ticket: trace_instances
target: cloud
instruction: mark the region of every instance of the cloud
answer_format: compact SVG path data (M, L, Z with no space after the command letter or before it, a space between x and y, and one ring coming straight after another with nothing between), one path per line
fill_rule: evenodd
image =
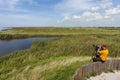
M22 14L16 13L18 14L14 13L16 14L0 14L0 21L1 25L4 25L9 27L13 26L11 27L16 26L14 27L21 26L48 26L56 24L50 19L50 18L38 15L34 14Z
M21 19L26 19L30 18L30 15L26 14L28 15L22 14L0 14L1 17L7 18L11 18L16 19L14 18Z
M13 26L21 26L30 25L28 26L39 25L37 26L42 25L46 25L53 24L53 23L48 14L49 13L44 13L44 10L43 13L41 7L40 9L38 9L40 8L35 6L39 6L40 3L37 2L37 0L0 0L0 23L4 25ZM40 10L41 8L41 11L38 10Z
M115 21L115 16L113 19L113 16L108 15L104 14L106 13L102 14L98 12L94 12L86 11L87 12L83 12L83 13L79 15L74 15L76 14L72 15L66 15L62 18L64 19L59 20L58 23L59 24L63 24L69 26L74 25L79 26L77 25L82 26L89 26L87 27L93 26L91 27L96 26L113 26L113 24L116 25L113 23L117 23ZM118 27L118 24L117 25Z
M98 12L84 12L81 17L83 17L83 19L86 19L88 21L93 20L97 20L110 19L112 17L105 14L102 14Z
M76 21L76 24L80 25L80 24L84 25L85 24L89 25L90 24L92 25L97 24L97 25L104 24L105 21L106 23L105 22L106 26L108 23L108 25L112 23L113 19L115 19L115 16L113 15L118 14L120 13L119 10L119 8L116 9L114 5L113 7L113 0L95 0L97 1L91 0L63 0L63 2L62 2L58 4L57 3L57 8L64 11L63 12L62 14L69 14L67 15L63 15L63 19L59 20L59 23L62 23L60 24L65 23L63 24L68 23L66 24L71 23L72 23ZM97 22L98 22L98 23L94 23ZM110 21L112 22L109 22ZM99 23L100 22L100 24Z
M32 6L36 6L39 7L40 5L40 3L36 0L24 0L21 2L25 2Z
M66 10L74 10L72 11L77 10L94 10L95 11L101 9L110 8L113 4L112 0L95 0L97 1L91 0L63 0L63 1L59 3L55 6L57 9Z
M88 21L93 21L97 20L110 19L111 17L111 16L104 14L102 14L98 12L91 12L87 11L87 12L82 13L84 14L78 15L65 15L64 17L60 22L66 21L69 20L69 21L72 20L70 21L74 20L81 21L81 20Z
M86 17L80 16L80 18L71 18L68 20L58 23L60 25L72 26L76 26L89 27L97 27L95 26L99 27L103 27L101 26L108 27L106 26L113 27L118 27L120 25L118 21L119 21L120 16L116 18L116 17L113 16L112 18L108 16L101 16L103 17L99 16L101 17L98 16L98 18L96 18L97 16L96 13L95 13L91 14L91 15L95 14L93 15L96 15L96 17L92 18L93 17L88 17L90 18Z
M13 8L17 7L18 4L20 0L0 0L0 8L4 8L15 9Z
M76 19L80 19L81 17L82 16L74 15L73 14L73 18Z
M101 8L99 6L95 6L91 8L92 9L90 10L97 11Z
M82 17L88 21L90 20L94 20L103 19L104 17L99 13L95 12L91 13L93 12L84 12L82 15Z
M0 22L2 25L9 26L13 26L20 25L27 23L27 22L30 18L30 16L29 15L19 14L0 14L0 18L3 20L0 20ZM25 22L26 23L24 23L24 22Z
M81 10L90 9L91 6L95 4L93 4L89 1L93 1L91 0L64 0L60 3L59 3L55 6L57 9L66 10Z
M112 0L102 0L100 4L101 8L110 8L113 4Z
M109 15L115 15L120 14L120 7L116 7L111 9L106 10L106 14Z
M1 22L0 20L1 24L4 19L4 22L2 23L8 22L6 23L12 24L10 23L15 24L16 22L16 25L21 23L26 24L33 24L34 22L34 26L36 24L46 24L47 22L48 26L50 23L55 24L57 23L54 22L58 22L57 24L74 25L85 25L83 26L90 25L108 25L106 24L111 25L109 24L118 22L115 20L119 20L120 16L119 17L120 11L120 5L116 4L115 4L114 0L60 0L56 2L52 2L55 0L40 1L36 0L0 0L0 14ZM51 1L50 3L48 2ZM49 15L48 13L49 11Z
M30 10L25 9L25 5L23 8L24 2L29 3L24 5L32 4L33 2L33 0L0 0L0 11L5 12L3 11L7 11L10 12L8 11L13 12L28 12Z

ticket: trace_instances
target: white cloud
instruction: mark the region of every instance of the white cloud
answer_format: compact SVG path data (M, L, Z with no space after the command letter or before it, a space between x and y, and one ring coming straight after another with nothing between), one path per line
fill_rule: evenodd
M81 17L82 16L74 15L73 14L73 18L76 19L80 19Z
M31 16L27 14L28 15L22 14L0 14L0 17L6 19L10 18L9 19L11 18L11 20L14 19L30 19L31 17Z
M93 11L97 11L101 8L99 6L95 6L91 8Z
M81 17L85 20L89 21L92 20L96 20L103 19L105 17L103 15L97 12L84 12Z
M96 11L97 11L101 9L106 9L112 7L113 3L112 0L97 0L99 1L95 0L97 1L91 0L63 0L62 2L57 4L55 7L58 9L65 10L66 11L70 11L68 10L72 11L76 11L77 12L85 10Z
M66 21L71 20L70 16L65 14L63 17L63 19L57 21L57 23L61 23Z
M114 8L106 10L106 14L109 15L113 15L120 14L120 8L119 7L115 7L117 8Z
M114 26L118 27L120 25L119 20L120 16L116 18L116 17L113 16L112 18L109 16L107 16L103 15L101 19L99 17L98 19L94 18L90 18L86 17L88 18L82 16L78 19L79 18L75 19L76 18L72 19L72 17L70 21L70 19L63 22L59 23L60 25L73 26L77 26L90 27L97 27L95 26L99 27L103 27L101 26L108 27L106 26L110 27L114 27ZM93 14L92 13L92 15L93 15ZM95 15L95 14L94 13L94 15ZM91 20L90 21L90 19L91 19Z
M34 22L37 24L41 23L39 22L46 24L47 20L50 25L50 21L52 21L53 19L53 23L56 19L56 22L58 18L59 19L61 20L58 20L58 23L63 23L69 25L85 25L83 26L90 25L95 25L93 24L100 25L109 25L114 22L115 24L115 19L120 20L117 17L118 15L120 19L120 5L117 5L113 4L113 0L59 0L62 1L55 5L55 10L57 10L52 12L60 12L58 13L53 13L53 15L57 15L55 19L54 21L53 17L52 20L51 20L49 16L45 16L48 14L44 14L44 16L43 17L40 15L42 12L38 11L37 13L33 12L32 11L34 10L31 10L32 13L30 15L28 14L30 11L30 6L29 8L25 6L25 3L29 3L27 5L31 6L32 7L33 5L35 9L36 7L42 5L36 0L0 0L0 11L4 13L4 11L8 11L8 13L7 15L1 13L0 15L1 19L7 20L7 23L11 24L11 23L15 24L13 23L18 20L19 23L20 21L26 24L26 20L28 23L28 24ZM45 18L48 17L47 19L42 18L45 17ZM22 12L26 12L27 13L22 13ZM9 13L9 11L10 11L12 12ZM17 14L14 13L18 12L17 13ZM37 14L37 16L33 16L36 15ZM5 20L4 22L6 22ZM19 12L21 13L18 13Z
M5 8L14 9L18 4L20 0L0 0L0 8Z
M100 5L102 9L103 8L109 8L113 5L112 0L102 0Z
M58 9L67 10L79 10L83 9L83 10L87 9L91 9L89 8L95 4L91 3L92 0L63 0L63 2L57 4L56 6Z
M110 20L111 18L111 16L104 14L102 14L98 12L91 12L87 11L87 12L82 13L84 14L78 15L72 15L66 16L68 15L64 16L65 17L61 20L58 21L62 23L64 22L68 22L72 21L73 22L74 21L79 22L83 21L82 22L84 21L85 23L86 21L89 22L93 21L91 22L97 21L106 20Z
M1 25L13 26L11 27L16 26L47 26L51 24L52 26L53 23L50 18L40 16L36 15L28 14L0 14L0 21Z
M84 12L82 16L87 17L93 16L95 13L89 12Z
M30 10L27 10L22 7L24 5L21 3L26 2L30 4L34 3L33 2L33 0L0 0L0 11L6 11L19 12L28 12Z
M108 15L105 15L104 18L106 19L110 19L112 17Z
M38 0L23 0L23 2L27 2L29 4L33 6L35 6L39 7L40 6L39 2L36 1Z
M111 22L113 18L112 17L114 16L110 15L108 15L108 12L111 12L112 15L112 12L113 11L107 11L105 10L110 10L113 6L113 0L95 0L97 1L91 0L62 0L64 1L56 5L57 9L59 9L63 10L64 13L68 13L70 15L68 16L63 16L63 19L59 20L59 22L63 23L67 22L65 23L70 23L74 22L75 24L75 21L82 24L86 24L84 22L90 23L94 25L93 23L95 22L99 22L100 20L100 23L104 23L104 21L109 24L111 23L107 22L107 21L111 20ZM119 11L117 10L118 12L116 12L116 10L113 12L119 13Z

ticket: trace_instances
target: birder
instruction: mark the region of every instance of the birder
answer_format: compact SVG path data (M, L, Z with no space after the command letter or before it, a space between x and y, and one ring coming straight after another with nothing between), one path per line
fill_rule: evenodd
M104 63L107 59L108 53L109 55L109 50L108 50L106 45L104 44L103 44L98 48L97 53L97 57L95 58L93 58L93 62L98 62L99 61Z

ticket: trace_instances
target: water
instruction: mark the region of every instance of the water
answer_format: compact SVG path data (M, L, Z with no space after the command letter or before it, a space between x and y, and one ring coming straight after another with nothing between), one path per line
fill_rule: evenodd
M0 31L2 31L2 29L4 28L0 27Z
M11 29L11 27L0 27L0 31L4 31L5 30L9 31L9 29ZM8 29L8 30L7 29Z
M0 40L0 56L3 56L11 53L12 52L19 50L22 50L30 48L31 45L33 41L35 41L42 40L40 41L45 40L49 40L54 38L28 38L26 39L17 39L6 41Z

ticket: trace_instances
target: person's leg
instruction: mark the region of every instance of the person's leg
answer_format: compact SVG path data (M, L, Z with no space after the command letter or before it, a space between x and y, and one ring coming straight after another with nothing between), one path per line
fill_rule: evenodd
M102 63L106 62L102 60L101 60Z
M99 61L99 58L93 58L93 62L95 62Z
M103 61L100 57L95 59L98 61L104 63L106 61Z
M93 62L98 62L98 61L103 63L105 61L102 61L100 57L95 57L97 58L93 58Z
M100 60L99 58L101 57L96 53L93 59L93 62L96 62Z

